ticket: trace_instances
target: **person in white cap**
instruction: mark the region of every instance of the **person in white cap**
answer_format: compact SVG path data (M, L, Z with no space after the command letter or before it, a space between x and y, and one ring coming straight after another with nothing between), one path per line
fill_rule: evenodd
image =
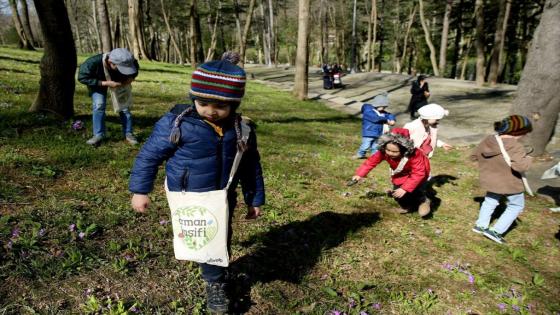
M452 149L452 146L437 138L438 126L439 120L448 115L448 111L438 104L433 103L424 106L418 109L419 116L420 117L404 125L404 128L408 129L410 133L410 138L414 141L414 146L422 151L430 158L432 157L435 147L442 147L446 150Z
M131 53L126 48L116 48L109 53L103 54L98 54L87 59L80 66L78 76L78 81L88 87L88 91L93 103L92 110L93 137L85 143L92 145L97 145L104 139L106 130L105 123L105 113L108 88L119 88L129 86L138 74L139 67L138 63ZM123 107L118 110L125 138L129 143L134 145L138 143L132 129L132 117L128 107Z

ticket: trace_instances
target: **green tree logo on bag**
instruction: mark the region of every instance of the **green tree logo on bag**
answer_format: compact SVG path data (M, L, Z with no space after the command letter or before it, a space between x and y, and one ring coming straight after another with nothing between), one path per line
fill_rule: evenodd
M192 250L199 250L213 240L217 233L218 229L218 223L215 216L206 208L198 206L190 206L177 209L173 214L173 219L174 231L180 231L177 236L184 241L186 247Z

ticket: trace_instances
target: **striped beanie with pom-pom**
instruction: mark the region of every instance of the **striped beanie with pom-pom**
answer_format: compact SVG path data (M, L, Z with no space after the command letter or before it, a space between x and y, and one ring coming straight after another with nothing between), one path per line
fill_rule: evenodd
M512 115L502 120L494 123L494 130L500 135L505 134L507 135L518 136L526 134L532 131L532 126L531 122L527 117L520 115Z
M229 51L224 53L221 60L207 62L199 66L193 73L191 83L191 88L189 93L191 98L211 101L215 100L232 103L238 105L241 101L244 95L246 80L246 75L244 70L235 64L239 61L239 54Z

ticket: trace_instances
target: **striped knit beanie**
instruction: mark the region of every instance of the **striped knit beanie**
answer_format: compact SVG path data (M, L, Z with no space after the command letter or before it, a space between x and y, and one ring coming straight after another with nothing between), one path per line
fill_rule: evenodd
M192 99L201 99L211 101L221 101L236 104L240 103L245 91L246 75L244 70L235 64L239 61L239 55L234 52L227 52L222 56L222 60L206 62L198 67L193 73L191 83L191 88L189 94Z
M494 130L500 135L505 134L514 136L518 136L526 134L532 131L532 126L531 122L527 117L520 115L512 115L500 121L494 123Z

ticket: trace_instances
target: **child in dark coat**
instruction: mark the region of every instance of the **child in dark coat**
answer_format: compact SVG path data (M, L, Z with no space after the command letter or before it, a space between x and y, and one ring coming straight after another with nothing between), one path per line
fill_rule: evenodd
M376 140L386 131L388 131L388 125L393 126L396 121L395 115L385 111L385 109L389 106L389 102L387 93L384 93L376 96L373 100L371 104L366 103L362 105L361 111L362 115L362 143L357 153L354 157L356 159L361 159L366 158L367 151L370 151L373 155L377 150Z
M356 171L352 179L354 181L360 181L374 168L383 161L387 162L391 169L391 180L393 184L393 188L391 194L402 208L397 211L400 213L406 213L418 209L420 216L427 216L430 212L430 201L426 196L424 187L428 179L430 171L430 165L429 160L422 151L414 148L414 144L409 137L408 130L403 128L394 128L391 132L383 135L379 138L378 142L380 150L367 159Z
M235 64L239 59L236 53L225 53L223 60L207 62L199 66L192 76L190 95L194 105L177 105L157 122L151 135L137 156L130 177L129 190L134 194L131 201L133 208L139 212L145 212L149 204L148 193L152 192L154 182L159 165L166 161L166 182L168 191L204 192L223 189L226 187L240 140L240 125L241 117L236 112L244 94L246 76L244 70ZM255 133L252 129L248 142L248 148L244 153L233 181L228 190L229 215L228 246L231 239L231 217L236 204L236 187L240 181L248 212L246 218L251 219L257 218L265 201L264 183ZM228 312L229 300L226 293L226 276L227 268L208 264L200 264L202 276L207 283L207 309L216 312Z

